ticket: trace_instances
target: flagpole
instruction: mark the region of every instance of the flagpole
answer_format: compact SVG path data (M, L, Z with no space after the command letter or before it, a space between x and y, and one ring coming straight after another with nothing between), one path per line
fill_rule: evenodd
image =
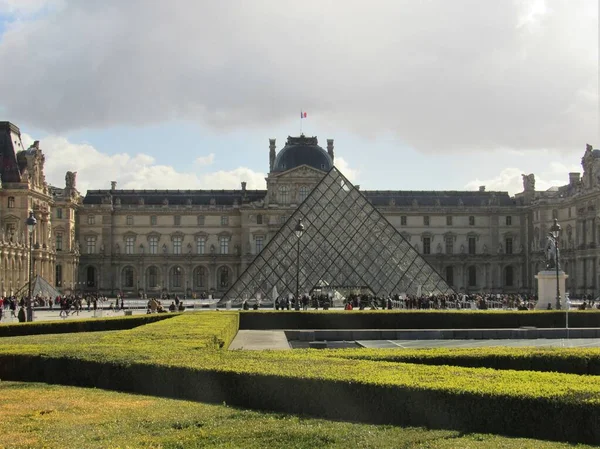
M301 115L300 124L301 124L300 135L302 135L302 129L303 115L303 111L301 111Z

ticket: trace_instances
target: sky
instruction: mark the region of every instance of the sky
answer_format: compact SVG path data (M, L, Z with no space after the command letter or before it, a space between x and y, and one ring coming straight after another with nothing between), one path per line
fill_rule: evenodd
M25 146L38 139L46 157L46 178L51 184L62 187L66 170L77 171L77 189L108 189L112 180L125 189L239 189L243 180L251 190L266 188L269 138L276 138L278 151L289 135L316 135L324 148L328 139L335 139L335 165L362 190L476 190L481 186L514 194L522 191L521 174L535 173L537 190L568 183L568 172L582 172L580 161L588 143L600 149L598 86L598 0L343 0L264 0L219 2L199 0L102 0L0 0L0 118L19 125Z

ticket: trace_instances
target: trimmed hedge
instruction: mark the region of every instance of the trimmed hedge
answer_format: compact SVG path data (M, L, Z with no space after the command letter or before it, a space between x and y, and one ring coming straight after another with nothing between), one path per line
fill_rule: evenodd
M600 442L600 409L597 400L586 400L585 395L556 398L512 395L430 388L413 385L390 385L357 381L310 378L291 378L283 374L279 375L196 369L143 364L120 364L78 360L71 358L51 358L39 356L8 355L0 357L0 375L3 379L32 381L101 388L167 397L233 405L256 409L309 415L330 419L434 428L455 429L460 431L505 434L524 437L596 444ZM481 382L485 382L485 373L483 369Z
M450 349L444 348L418 349L345 349L325 351L319 351L319 356L361 360L382 361L400 363L413 363L431 365L442 365L509 370L518 370L548 372L554 372L583 375L600 375L600 348L520 348L493 347L489 348Z
M107 318L103 319L90 319L55 321L43 321L37 322L17 323L0 326L0 337L10 337L30 335L55 334L68 333L93 332L121 330L130 329L177 316L172 314L149 314L147 315Z
M19 337L0 347L0 378L10 380L31 380L80 386L87 386L234 405L248 408L313 415L333 419L457 429L466 432L481 432L595 444L600 443L600 384L595 377L564 374L409 364L322 356L323 352L306 350L286 351L223 351L235 333L239 314L235 312L200 312L183 314L168 320L121 332L91 335L80 334L76 346L68 335L56 335L49 338Z
M565 328L565 313L560 311L416 311L305 311L301 312L291 311L240 311L240 329L248 330L285 329L494 329L528 327L547 328ZM600 311L569 311L569 328L589 328L600 327Z

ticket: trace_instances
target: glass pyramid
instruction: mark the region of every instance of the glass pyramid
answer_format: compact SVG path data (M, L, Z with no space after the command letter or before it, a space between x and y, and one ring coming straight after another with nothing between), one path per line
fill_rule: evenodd
M275 297L295 295L298 281L298 294L311 293L316 290L369 292L379 297L398 294L444 294L455 293L444 280L417 252L372 204L334 166L297 209L225 294L220 302L238 303L247 300L274 301ZM296 234L295 229L300 219L305 228L300 240Z

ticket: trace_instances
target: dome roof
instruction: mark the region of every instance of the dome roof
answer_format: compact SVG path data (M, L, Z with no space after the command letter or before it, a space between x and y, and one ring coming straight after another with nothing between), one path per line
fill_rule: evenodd
M277 154L272 171L275 172L282 172L303 165L307 165L322 171L328 172L333 166L332 159L324 149L318 146L318 142L316 137L307 137L303 135L299 137L289 137L283 149Z

